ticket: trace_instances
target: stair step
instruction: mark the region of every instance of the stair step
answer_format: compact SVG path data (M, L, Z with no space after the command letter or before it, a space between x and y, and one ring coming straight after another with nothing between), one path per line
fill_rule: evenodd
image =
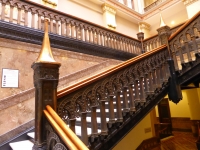
M25 141L22 141L10 143L9 144L12 149L13 150L32 150L33 145L34 145L31 141L27 140L23 140Z
M76 135L79 136L81 136L81 127L79 126L75 126ZM91 133L91 128L87 128L87 134L90 135ZM102 130L98 129L98 133L102 132L100 131Z
M34 139L34 137L35 133L33 132L29 132L31 133L27 133L28 136Z

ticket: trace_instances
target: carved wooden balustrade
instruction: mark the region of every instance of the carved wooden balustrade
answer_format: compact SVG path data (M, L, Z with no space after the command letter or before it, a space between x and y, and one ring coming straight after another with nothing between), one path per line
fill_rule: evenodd
M163 2L167 0L156 0L156 1L152 3L144 8L144 12L146 12L158 5Z
M152 50L161 46L161 42L159 36L158 35L154 35L154 36L148 38L143 41L144 45L143 43L144 51L146 52ZM173 35L183 24L184 23L180 24L170 29L170 34Z
M161 43L158 35L154 35L156 36L153 36L144 40L143 43L144 41L143 48L144 46L144 51L147 52L152 50L161 46Z
M193 17L193 18L188 21L175 32L169 39L169 46L172 53L173 58L175 63L175 66L176 70L180 70L180 69L184 70L184 66L185 67L188 65L192 65L190 64L196 60L195 55L199 53L200 51L200 12Z
M77 18L50 8L43 6L39 4L28 1L25 2L20 0L0 0L1 4L1 20L7 21L11 23L15 23L26 27L30 27L36 29L43 30L43 26L44 18L50 18L49 31L52 33L57 34L62 36L66 36L71 38L90 43L123 51L135 54L141 54L141 45L138 40L122 34L108 29L90 22Z
M169 74L168 66L167 62L168 52L165 45L159 48L136 57L121 64L94 77L88 79L82 82L62 90L58 92L58 114L65 122L69 124L70 128L75 132L76 119L79 117L81 118L81 138L84 143L88 145L92 146L96 139L102 140L108 136L112 136L111 131L113 131L115 127L122 125L127 118L125 117L129 116L128 119L136 116L147 107L151 103L152 97L156 96L157 93L167 85ZM87 120L87 116L91 116L91 126L92 130L90 135L88 135L87 130L88 124ZM100 113L101 120L97 122L97 114ZM98 123L100 123L100 128L98 128ZM121 100L123 101L123 105L121 105ZM141 115L138 119L140 120L142 117ZM109 116L105 115L109 112ZM108 116L109 120L106 119ZM90 139L88 142L88 137ZM113 105L116 104L116 107Z

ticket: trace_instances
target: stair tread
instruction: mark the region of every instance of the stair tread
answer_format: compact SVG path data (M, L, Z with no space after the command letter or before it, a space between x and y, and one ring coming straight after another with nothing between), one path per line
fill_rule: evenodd
M28 140L24 140L24 141L15 142L11 143L9 143L10 147L14 150L32 150L33 144L32 142Z
M75 126L76 135L81 136L81 126ZM87 128L87 132L89 136L91 133L92 128L91 130L91 128ZM98 129L98 133L102 132L100 131L102 130Z
M86 117L86 121L91 123L91 117ZM96 120L97 118L97 123L101 123L101 117L97 117ZM81 121L81 118L79 117L80 118L76 118L76 121ZM106 121L109 121L109 118L106 118Z
M29 137L34 138L34 134L35 136L34 132L29 132L31 133L27 133L27 134Z

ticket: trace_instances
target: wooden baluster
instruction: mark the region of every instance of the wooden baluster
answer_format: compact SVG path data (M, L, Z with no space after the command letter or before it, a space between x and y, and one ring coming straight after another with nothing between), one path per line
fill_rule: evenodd
M124 5L128 6L127 0L123 0L124 4Z
M111 34L109 33L107 33L107 45L109 48L113 48L112 47L111 41L112 43L111 39L112 40L111 38Z
M138 79L135 79L134 83L135 95L135 101L137 105L140 101L139 94L138 83Z
M88 27L88 32L89 42L92 43L92 37L91 34L92 36L91 31L91 27Z
M76 38L75 32L76 28L75 27L75 22L73 21L71 21L71 36L72 38Z
M2 5L1 16L1 20L3 20L4 22L5 18L5 11L6 1L2 1Z
M146 101L144 90L144 85L143 81L144 79L143 75L139 77L141 78L139 80L140 86L140 101L141 103L145 103Z
M193 27L188 30L190 30L192 42L192 46L194 50L195 54L199 53L198 50L198 45L196 39L194 28ZM200 22L199 20L197 24L200 23Z
M94 44L97 44L97 38L96 31L93 27L92 29L92 33L93 41Z
M123 48L124 46L123 50L126 51L127 51L126 40L125 38L123 42Z
M127 52L131 53L130 41L127 41Z
M113 36L114 35L110 34L110 47L114 49Z
M42 12L39 10L37 10L38 14L38 29L41 30L42 29L41 26L41 20Z
M135 9L134 4L134 0L131 0L132 8L134 11Z
M55 17L56 25L56 29L55 33L58 34L59 34L59 16L56 15Z
M136 111L135 106L134 98L133 91L133 84L131 81L128 86L129 90L130 106L130 112L132 112L132 113Z
M88 145L88 141L87 126L87 121L86 120L87 112L81 112L81 139L85 145Z
M91 38L91 43L95 43L95 30L92 26L90 34Z
M157 87L159 90L162 86L161 77L160 78L161 73L161 69L160 66L157 66L156 69L157 83Z
M121 100L120 95L121 91L119 90L117 90L116 95L116 101L117 115L117 122L123 122L122 112L121 107Z
M80 28L81 32L80 30L81 34L81 40L84 41L84 25L82 24L80 24Z
M76 32L76 39L81 39L79 38L80 32L80 27L78 23L77 22L75 26Z
M66 35L67 37L71 37L72 35L72 33L70 31L71 27L70 26L70 20L66 19Z
M104 38L104 46L107 47L107 39L105 31L103 34Z
M178 49L181 62L181 64L184 64L185 63L182 51L182 49L179 45Z
M12 0L10 6L10 11L9 22L11 22L12 24L13 20L13 12L14 6L12 2Z
M101 99L100 102L100 109L101 113L100 111L101 115L101 135L107 135L108 133L106 132L108 132L106 119L105 104L106 100Z
M128 86L124 86L123 89L123 114L126 115L129 111L128 103L127 92ZM130 95L129 94L129 96L130 96Z
M76 119L74 118L70 119L69 120L69 126L71 130L75 133L76 133L75 128Z
M32 15L31 26L33 28L35 28L35 18L36 10L34 9L32 9L31 14Z
M101 45L101 34L99 30L96 31L97 37L97 44L100 45Z
M25 21L24 26L26 26L27 28L28 24L28 6L24 6L25 10L24 8L25 16Z
M132 41L129 41L129 52L132 53Z
M150 71L148 75L149 83L149 94L153 94L154 92L153 79L152 71Z
M117 40L115 34L113 37L113 43L114 49L118 49L117 44Z
M66 24L65 23L65 19L64 18L60 18L61 20L61 35L64 36L65 34L65 28Z
M120 41L120 45L121 49L119 49L123 51L124 49L123 40L121 36Z
M149 84L149 77L148 79L149 76L147 72L145 72L144 77L144 83L145 87L144 85L145 89L145 99L150 93L149 87L150 89Z
M88 37L88 30L87 26L84 25L84 29L85 39L86 42L89 42Z
M125 44L125 51L128 52L129 51L128 42L126 39Z
M54 33L53 27L53 23L54 15L52 14L50 14L50 32L53 33Z
M189 48L188 41L185 41L184 43L186 50L188 61L188 62L192 61L192 59Z
M124 39L121 40L122 43L121 50L125 51L125 45L124 47L125 42L124 44Z
M119 50L121 49L120 44L120 39L117 35L116 39L116 43L118 51Z
M154 68L152 72L153 84L153 91L155 91L157 87L157 82L156 69Z
M104 46L104 39L103 32L101 30L100 32L101 38L100 36L101 41L101 45Z
M18 9L17 18L17 24L19 24L20 26L21 20L21 16L22 12L20 11L22 11L21 6L20 4L17 9Z
M95 136L99 135L98 134L97 127L97 117L96 110L97 106L91 106L91 117L92 129L92 133L91 134Z
M164 65L161 61L160 63L159 72L160 79L159 84L160 82L160 88L161 88L164 82L164 77L163 72L164 74L163 70L164 72Z
M109 126L111 127L113 123L115 123L114 109L113 100L114 95L109 95Z

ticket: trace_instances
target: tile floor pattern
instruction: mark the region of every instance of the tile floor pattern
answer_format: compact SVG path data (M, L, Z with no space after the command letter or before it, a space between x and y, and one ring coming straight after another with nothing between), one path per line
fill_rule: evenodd
M181 132L173 131L173 135L175 136L171 137L161 140L161 149L164 150L198 150L196 146L195 140L196 142L197 138L193 136L191 132Z

